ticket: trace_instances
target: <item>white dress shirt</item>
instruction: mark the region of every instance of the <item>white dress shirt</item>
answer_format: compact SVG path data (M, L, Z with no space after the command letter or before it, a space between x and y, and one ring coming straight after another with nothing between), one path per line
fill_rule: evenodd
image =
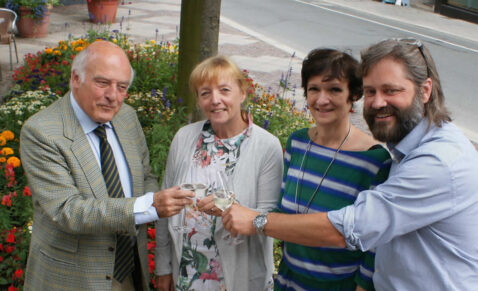
M132 182L128 164L124 155L123 151L112 126L111 122L107 122L105 127L108 141L112 149L119 174L123 192L126 198L132 198ZM72 106L76 116L84 132L87 137L100 169L101 169L101 161L99 137L93 132L99 124L92 120L83 110L79 105L71 92L70 97ZM154 194L153 192L149 192L144 195L136 198L134 205L134 216L136 224L142 224L154 221L158 219L156 209L152 206L153 202Z

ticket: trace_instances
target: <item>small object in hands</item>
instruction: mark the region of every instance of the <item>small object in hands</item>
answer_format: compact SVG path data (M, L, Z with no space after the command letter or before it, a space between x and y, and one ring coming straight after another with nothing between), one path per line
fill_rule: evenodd
M264 234L264 230L265 226L267 223L267 217L268 213L267 212L265 213L261 213L254 218L253 223L254 226L258 234Z
M213 197L216 208L217 207L223 211L224 211L228 208L234 203L235 199L235 195L232 191L224 190L218 190L213 193Z
M175 225L171 228L176 231L182 233L191 231L192 229L186 226L186 220L185 218L186 214L186 210L184 207L179 214L180 216L180 221L179 225ZM194 191L195 188L193 184L192 184L185 183L180 185L181 190Z
M198 199L202 199L207 196L207 185L199 183L198 184L194 184L193 186L195 194L195 197Z

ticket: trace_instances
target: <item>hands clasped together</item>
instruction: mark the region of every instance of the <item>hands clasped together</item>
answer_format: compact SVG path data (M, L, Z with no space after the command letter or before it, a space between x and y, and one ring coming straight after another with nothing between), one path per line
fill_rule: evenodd
M230 232L233 237L235 237L240 234L247 235L252 235L256 233L253 223L254 218L260 213L240 205L236 203L224 211L215 206L214 200L212 194L201 199L197 199L196 205L198 210L207 214L218 217L222 217L222 221L225 229ZM178 186L155 192L153 205L156 209L157 213L160 218L170 217L179 213L184 207L193 203L195 195L193 191L183 190Z

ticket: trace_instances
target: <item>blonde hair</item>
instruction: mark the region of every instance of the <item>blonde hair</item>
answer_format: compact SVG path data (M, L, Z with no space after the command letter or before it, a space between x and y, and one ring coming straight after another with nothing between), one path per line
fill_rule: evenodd
M191 91L196 98L198 97L198 88L205 83L217 83L221 75L229 76L235 80L236 80L241 90L245 94L247 94L247 90L248 84L246 80L246 74L229 58L222 55L211 57L204 60L195 67L190 76L189 81L189 87ZM248 122L248 112L243 108L241 108L241 117L243 121Z
M243 71L231 60L225 56L215 56L204 60L195 67L190 76L189 81L189 87L195 97L198 97L198 93L197 89L204 83L217 83L220 76L223 75L229 75L238 82L239 86L244 93L246 93L247 86L246 77Z

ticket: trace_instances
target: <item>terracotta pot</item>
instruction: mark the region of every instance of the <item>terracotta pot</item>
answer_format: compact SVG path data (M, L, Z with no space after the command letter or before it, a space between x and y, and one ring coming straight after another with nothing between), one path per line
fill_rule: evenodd
M27 38L40 38L44 37L48 35L48 31L50 20L50 9L48 9L44 16L40 19L36 19L28 16L33 14L31 8L19 7L19 18L17 22L17 26L20 36Z
M114 23L118 6L118 0L110 0L106 1L98 0L88 0L88 9L90 20L91 22L104 24L109 23Z

